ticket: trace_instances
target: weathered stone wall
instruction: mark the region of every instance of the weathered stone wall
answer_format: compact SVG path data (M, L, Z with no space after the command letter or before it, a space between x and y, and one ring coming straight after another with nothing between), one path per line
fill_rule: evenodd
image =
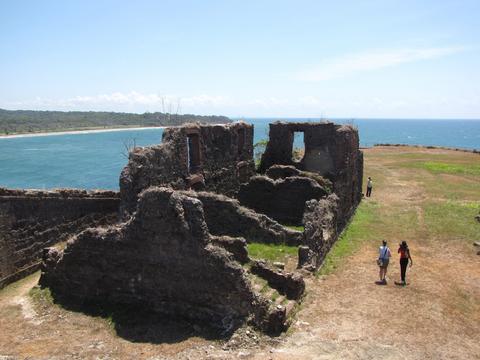
M327 253L338 238L341 228L342 221L340 214L340 200L337 195L333 194L321 200L313 200L307 201L303 222L305 227L303 235L303 244L299 249L299 267L309 268L313 270L317 269L322 263Z
M301 232L292 230L285 227L263 214L258 213L240 205L239 201L219 194L204 192L185 192L188 196L197 198L202 202L207 225L211 234L216 235L226 235L236 237L242 237L251 242L262 243L285 244L292 246L297 246L301 244Z
M38 191L10 190L0 188L0 288L38 269L43 248L65 240L70 236L90 226L95 226L116 220L119 206L119 196L117 192L105 191L89 192L77 190Z
M333 182L334 186L333 191L340 198L339 206L340 212L339 225L342 229L346 224L353 214L362 197L363 165L363 152L359 150L359 142L358 131L350 126L340 126L336 131L336 139L335 162L337 171Z
M336 125L332 123L291 123L277 122L270 125L269 141L261 160L260 171L264 172L273 165L291 165L301 170L316 173L331 180L333 184L333 192L337 194L340 199L340 221L346 222L352 214L361 199L363 170L363 154L359 149L359 137L356 129L348 125ZM292 159L294 132L304 132L305 152L303 159L297 162Z
M273 178L287 180L291 178L306 175L315 178L312 173L322 177L316 181L333 194L327 196L314 196L303 190L304 197L300 197L298 188L295 200L289 199L289 203L294 205L297 221L301 201L304 205L303 222L305 229L303 236L303 244L299 249L299 266L315 269L321 265L325 256L351 217L362 197L363 154L359 149L359 139L358 132L354 127L347 125L336 125L332 123L287 123L277 122L270 125L270 138L261 160L260 171ZM286 204L282 207L271 205L272 200L267 197L259 199L261 191L268 194L269 190L265 185L266 177L262 181L263 188L257 185L258 196L254 196L250 190L244 195L242 190L253 185L257 178L253 178L248 184L242 186L239 196L242 204L268 214L278 220L292 212ZM305 154L299 162L292 159L294 132L304 132ZM273 198L282 198L284 194L278 193ZM270 211L279 211L274 216ZM330 181L322 181L325 177Z
M306 201L312 199L319 199L327 194L327 190L312 179L307 177L292 176L277 180L271 179L265 176L256 176L251 178L249 182L241 185L238 197L241 204L254 210L267 215L283 224L294 225L301 225Z
M253 158L253 126L242 122L237 122L232 124L222 125L211 125L189 124L179 127L165 128L161 145L135 149L131 152L127 166L123 169L120 179L120 189L122 200L122 208L128 212L134 211L137 197L141 191L151 186L166 186L176 189L202 189L232 196L236 194L241 184L249 179L253 175L255 170Z
M336 132L341 126L329 122L319 123L310 123L276 122L269 125L269 141L262 157L259 170L263 173L273 165L293 165L301 170L316 172L328 177L332 176L336 173L335 164L335 152L336 148L335 144L337 135ZM292 159L293 144L295 132L304 132L305 153L304 157L301 161L297 162Z
M247 243L224 236L220 238L211 236L204 218L202 202L181 192L166 188L151 187L140 194L137 209L128 221L108 228L88 229L69 241L63 253L51 248L45 253L43 269L40 282L42 286L48 286L57 301L82 305L87 303L138 306L176 317L181 317L226 329L232 328L246 321L266 330L275 332L283 330L286 323L286 306L273 304L260 293L255 292L251 279L253 275L237 260L246 254L240 250ZM288 296L300 297L304 287L302 277L281 274L279 288L288 289Z

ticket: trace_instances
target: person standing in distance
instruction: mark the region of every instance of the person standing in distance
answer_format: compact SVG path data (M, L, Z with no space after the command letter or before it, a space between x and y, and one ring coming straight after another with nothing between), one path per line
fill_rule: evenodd
M371 178L372 177L368 177L367 184L366 197L370 197L371 195L372 190L373 186L373 182Z

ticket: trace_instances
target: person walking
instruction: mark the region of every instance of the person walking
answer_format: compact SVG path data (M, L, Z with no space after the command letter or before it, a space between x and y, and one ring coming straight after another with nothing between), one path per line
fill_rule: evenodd
M367 184L366 197L370 197L371 195L372 190L373 186L373 182L371 178L372 177L368 177Z
M383 239L382 244L383 245L379 247L379 256L377 262L378 265L380 269L379 270L379 276L380 280L379 280L378 284L386 285L387 284L386 277L387 269L389 264L389 260L391 256L391 254L390 250L387 245L387 241Z
M406 241L402 241L402 242L399 247L398 252L400 255L400 262L401 278L401 282L398 284L405 286L406 284L406 272L409 261L410 261L410 267L414 266L413 265L413 261L407 244Z

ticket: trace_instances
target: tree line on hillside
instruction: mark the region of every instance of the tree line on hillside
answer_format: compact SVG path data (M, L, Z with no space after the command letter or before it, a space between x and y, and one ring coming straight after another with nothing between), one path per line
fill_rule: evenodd
M12 134L42 132L46 132L92 128L106 128L136 126L141 127L170 126L179 125L190 122L211 123L227 123L232 121L227 117L223 116L204 116L188 114L174 114L157 112L140 114L128 113L106 112L95 112L91 111L87 112L74 111L70 112L50 111L14 110L6 110L0 109L0 134Z

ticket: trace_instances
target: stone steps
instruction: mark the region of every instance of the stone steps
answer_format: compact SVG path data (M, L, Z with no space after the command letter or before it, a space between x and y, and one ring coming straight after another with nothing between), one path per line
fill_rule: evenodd
M289 299L286 294L282 294L276 289L271 287L267 281L267 280L255 274L249 273L249 277L251 281L253 290L268 303L267 315L266 317L268 320L265 325L269 332L275 334L286 330L290 325L292 321L292 318L299 303L297 300Z

